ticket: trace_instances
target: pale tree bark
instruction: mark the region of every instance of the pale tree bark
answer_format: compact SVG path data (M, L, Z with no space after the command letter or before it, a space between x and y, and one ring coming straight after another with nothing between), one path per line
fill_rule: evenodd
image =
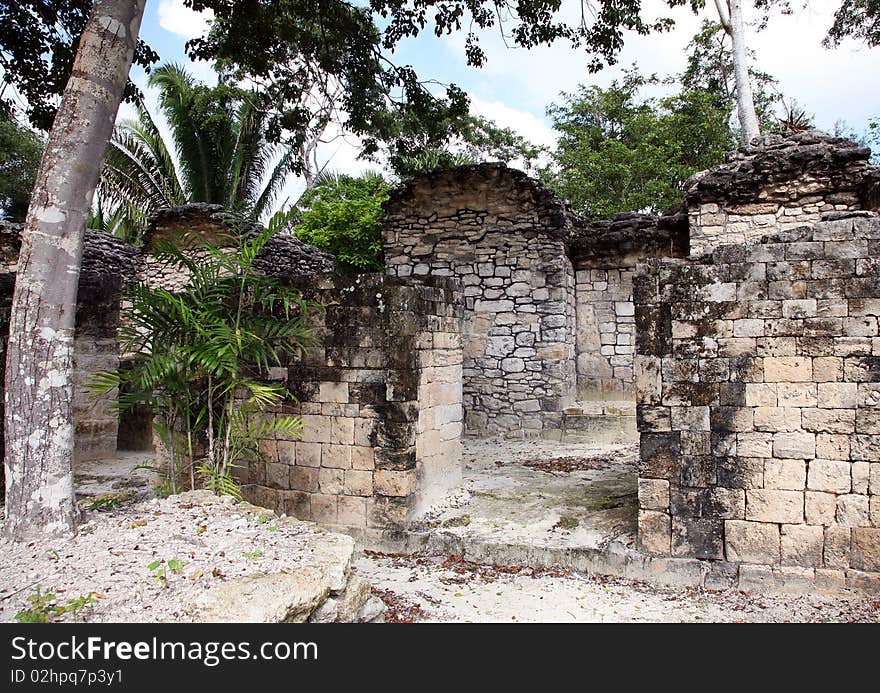
M5 430L6 535L18 540L45 534L68 534L75 530L76 519L72 467L74 436L72 417L73 341L77 294L86 220L131 63L146 0L95 0L43 157L25 223L13 300L6 365Z
M736 91L737 112L741 130L740 138L743 144L747 144L756 138L760 137L760 127L756 112L749 73L748 58L742 8L742 0L715 0L721 25L731 38Z

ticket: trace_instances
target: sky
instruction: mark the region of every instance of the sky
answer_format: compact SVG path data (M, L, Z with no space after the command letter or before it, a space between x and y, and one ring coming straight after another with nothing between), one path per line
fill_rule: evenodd
M686 6L669 10L662 0L643 0L647 13L660 12L677 20L674 31L646 36L627 34L618 64L593 75L587 71L588 56L562 43L530 50L508 48L497 30L482 33L481 43L489 58L481 69L469 68L464 57L464 32L438 38L430 31L399 46L393 58L399 64L412 65L422 78L430 78L462 87L471 97L471 110L517 132L537 144L551 146L556 138L545 112L550 103L559 101L560 92L575 90L578 84L606 86L621 75L623 69L637 63L643 72L666 76L681 72L685 66L687 45L704 16L717 19L712 3L697 17ZM759 68L779 79L782 93L802 105L821 129L832 131L836 122L842 120L857 131L862 131L870 118L880 116L880 48L869 49L852 41L830 51L820 45L839 0L807 0L807 6L788 16L774 15L765 31L748 30L748 45L756 54ZM182 0L148 0L141 35L165 61L183 62L200 80L216 80L209 64L189 62L184 53L184 42L205 32L209 18L186 9ZM321 152L333 170L354 173L377 166L357 159L356 141L336 141ZM301 181L291 180L281 198L295 200L303 186ZM579 0L564 0L563 12L580 13ZM144 89L146 76L136 68L131 77ZM146 90L148 108L155 114L156 95ZM756 10L747 8L746 20L757 20ZM123 105L119 116L131 116L130 110Z

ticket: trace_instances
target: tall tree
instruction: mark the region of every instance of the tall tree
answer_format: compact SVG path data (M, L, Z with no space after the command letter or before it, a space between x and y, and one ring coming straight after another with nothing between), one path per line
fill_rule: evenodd
M740 139L745 145L760 136L760 128L751 83L742 7L742 0L714 0L721 25L731 38L733 63L736 87L736 100L737 112L740 125Z
M577 210L589 218L608 218L617 213L634 210L660 213L680 202L685 181L693 174L720 162L735 141L729 125L730 109L726 103L719 103L716 94L700 89L687 89L676 95L659 99L644 99L639 91L659 81L654 77L646 78L631 69L621 82L614 81L607 89L581 86L574 94L563 94L563 103L550 106L548 112L559 135L557 147L552 154L553 166L542 172L542 178L561 195L569 199Z
M719 107L729 107L733 112L736 108L736 86L730 36L719 23L704 19L699 29L687 46L687 62L685 70L680 76L681 85L685 90L699 89L717 96ZM752 85L755 105L761 128L766 129L772 127L777 120L775 110L782 100L777 80L771 75L754 67L755 53L749 50L750 69L749 74Z
M71 76L49 136L25 223L12 308L6 367L5 471L6 495L5 533L18 540L43 533L60 534L71 532L76 525L72 465L73 440L72 401L74 320L85 227L100 168L133 58L145 0L96 0L79 43Z

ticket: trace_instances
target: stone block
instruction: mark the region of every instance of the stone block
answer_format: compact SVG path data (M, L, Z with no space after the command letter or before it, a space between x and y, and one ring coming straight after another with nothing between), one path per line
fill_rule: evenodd
M811 491L805 492L805 515L807 523L811 525L819 525L826 526L834 524L836 520L837 495L830 493Z
M337 523L341 525L352 527L365 527L367 522L367 498L347 496L342 496L338 498L337 511Z
M841 434L820 434L816 435L816 457L825 459L846 460L850 460L850 436Z
M322 446L321 459L322 467L340 469L347 469L351 468L351 456L352 446L348 445L340 445L326 444Z
M781 530L781 560L783 564L810 567L819 567L823 566L824 530L822 526L792 525L783 524Z
M848 527L833 525L825 528L824 557L824 561L825 567L832 568L846 568L850 566L851 529Z
M640 508L652 510L669 511L670 493L669 481L662 479L638 479L638 495Z
M355 470L364 471L372 471L375 467L374 453L372 447L357 445L351 448L351 468Z
M812 459L809 463L807 488L811 490L839 493L848 493L851 489L851 465L848 461L838 460Z
M765 357L763 365L765 382L784 382L788 383L799 382L811 382L813 378L812 371L812 362L809 358L793 356L795 357Z
M331 427L330 442L335 445L354 445L354 418L335 416L331 418Z
M804 522L804 493L799 491L762 489L746 489L746 519L761 522L771 522L797 524Z
M641 549L651 554L666 555L670 554L671 531L670 518L668 514L649 510L640 510L638 518L638 541Z
M416 489L416 476L414 470L406 470L402 471L392 470L375 470L373 482L374 493L385 496L403 497L410 496Z
M810 459L815 457L815 434L807 432L787 432L785 433L775 433L773 441L773 453L774 457L783 458L793 458Z
M801 426L801 410L797 408L787 407L755 407L753 416L755 430L769 432L791 432L800 430Z
M349 384L346 382L321 382L319 385L319 402L342 403L344 404L349 402Z
M858 494L845 494L837 496L837 505L836 520L838 524L851 527L865 527L870 525L869 512L869 496Z
M759 522L732 520L726 520L725 525L725 556L728 561L762 564L778 564L780 559L780 530L778 525Z
M803 409L800 414L804 430L812 432L829 433L852 433L855 429L855 410L851 409Z
M696 518L685 518L672 517L672 554L678 556L684 556L702 559L715 560L722 559L724 555L723 535L724 531L722 519L710 517Z
M831 409L854 409L857 405L858 400L857 395L857 383L851 383L831 382L825 383L820 382L817 387L818 403L819 407Z
M353 496L371 496L373 492L373 475L371 471L352 469L348 469L344 471L344 478L343 491L346 495Z
M306 492L314 493L319 491L319 469L310 467L298 466L289 467L289 488L295 490Z
M806 482L806 462L802 460L790 459L766 459L764 463L764 485L765 489L786 490L804 490Z

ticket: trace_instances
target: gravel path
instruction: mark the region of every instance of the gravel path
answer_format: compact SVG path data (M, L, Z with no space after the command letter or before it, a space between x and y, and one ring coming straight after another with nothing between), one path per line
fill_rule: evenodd
M22 544L0 538L0 621L12 621L19 611L28 607L28 598L39 584L43 592L55 592L57 604L64 605L68 600L93 594L95 603L73 614L65 613L52 620L104 622L160 622L193 620L199 596L212 587L240 576L290 572L327 560L325 549L335 550L334 537L313 524L285 518L267 519L262 510L245 503L235 506L229 498L218 498L205 491L195 491L160 500L154 499L91 512L75 537ZM350 556L352 542L346 537L339 537L346 545ZM343 568L348 562L343 550Z
M798 596L755 594L732 590L710 591L695 588L681 589L664 588L622 579L580 575L558 570L533 571L529 568L503 568L473 564L448 556L367 554L356 559L355 570L371 584L389 608L385 618L390 621L491 622L880 622L880 598L809 595Z

